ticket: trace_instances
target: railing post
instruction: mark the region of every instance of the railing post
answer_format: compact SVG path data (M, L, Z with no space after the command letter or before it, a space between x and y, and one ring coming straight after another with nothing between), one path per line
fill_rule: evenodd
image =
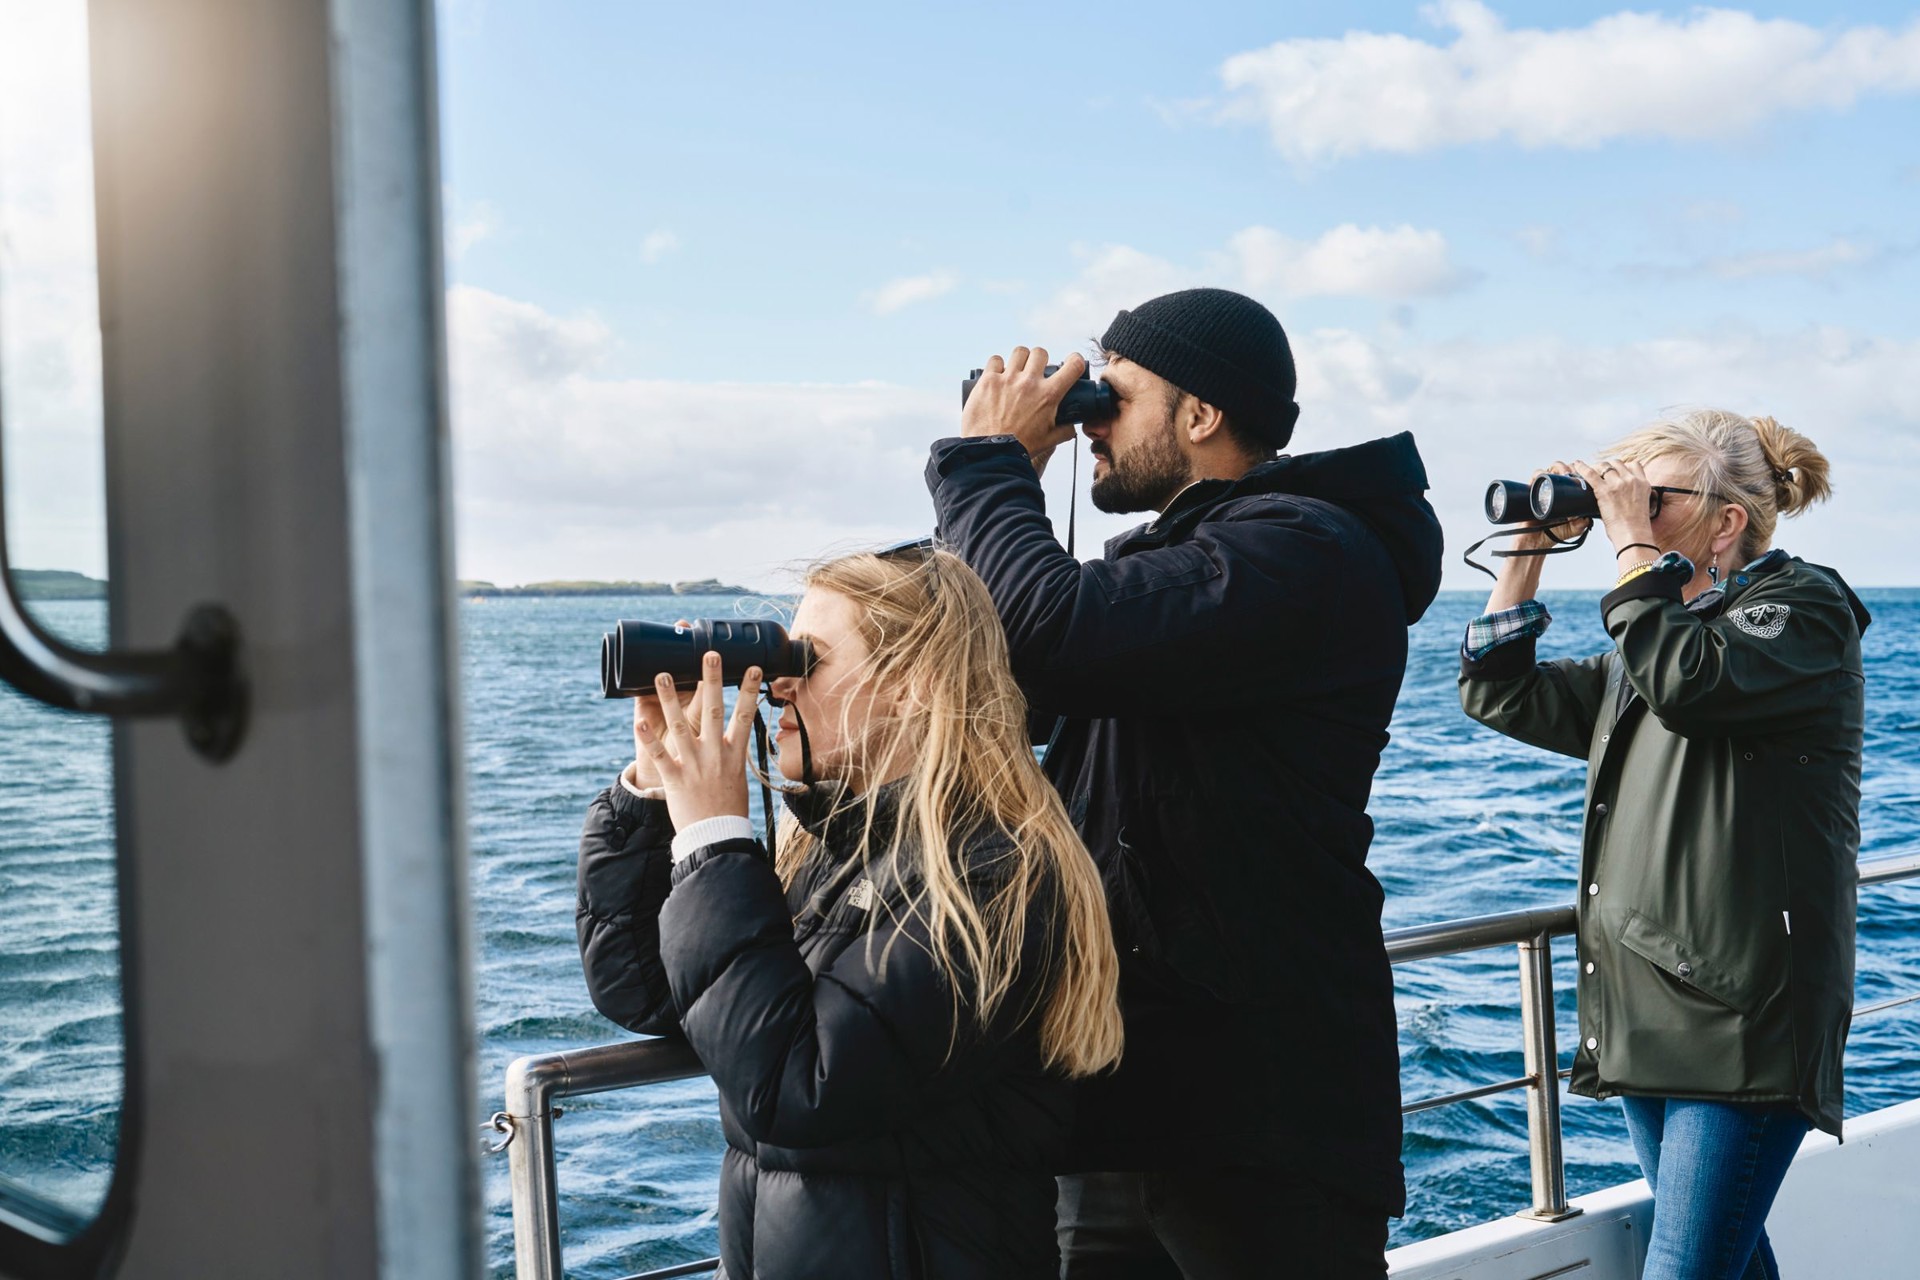
M506 1113L512 1130L508 1147L517 1280L563 1280L554 1155L551 1062L535 1058L521 1058L510 1064L507 1078Z
M1518 944L1520 965L1522 1027L1528 1103L1527 1112L1532 1206L1518 1215L1540 1221L1560 1221L1583 1212L1569 1207L1566 1196L1559 1096L1558 1058L1552 976L1551 933L1543 931Z

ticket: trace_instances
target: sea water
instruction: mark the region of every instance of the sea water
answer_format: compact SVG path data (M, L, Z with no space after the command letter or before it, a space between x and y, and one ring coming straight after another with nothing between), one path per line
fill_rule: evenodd
M768 602L685 598L491 599L462 605L467 794L478 971L476 1125L500 1105L503 1072L510 1058L625 1038L588 1003L574 941L575 853L583 809L631 755L630 704L598 697L598 638L616 617L662 620L768 610ZM111 791L104 726L40 708L0 689L0 1159L0 1175L83 1207L101 1194L116 1132L120 1049L112 902ZM1370 806L1378 828L1369 864L1385 888L1387 928L1574 900L1584 765L1521 746L1465 720L1454 689L1460 635L1484 597L1447 592L1413 631L1409 669ZM570 1100L556 1125L560 1210L570 1276L608 1278L710 1255L715 1249L714 1194L722 1140L710 1083L693 1081ZM1522 1075L1515 950L1505 947L1396 968L1404 1096L1408 1101ZM1393 1227L1398 1244L1523 1209L1529 1199L1523 1092L1514 1091L1407 1117L1408 1214ZM1869 591L1867 742L1863 786L1863 859L1920 850L1920 591ZM1920 882L1860 891L1858 1003L1920 991ZM1920 1096L1920 1002L1858 1020L1846 1056L1849 1115ZM1616 1105L1567 1096L1563 1103L1569 1194L1581 1194L1639 1176ZM1547 595L1558 621L1541 644L1545 656L1595 653L1607 645L1593 594ZM506 1156L485 1163L489 1252L495 1276L512 1274ZM42 604L38 612L67 634L97 642L105 614L98 603ZM1563 1048L1574 1026L1571 941L1559 941L1554 974Z

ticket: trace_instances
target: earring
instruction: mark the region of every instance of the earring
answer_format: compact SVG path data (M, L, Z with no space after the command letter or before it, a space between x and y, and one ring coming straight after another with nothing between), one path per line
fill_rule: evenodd
M1708 568L1710 582L1717 587L1719 580L1719 574L1717 565L1711 563Z

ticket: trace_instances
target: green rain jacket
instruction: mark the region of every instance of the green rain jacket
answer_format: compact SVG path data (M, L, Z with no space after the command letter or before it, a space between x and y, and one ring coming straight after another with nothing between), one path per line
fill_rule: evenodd
M1471 717L1516 739L1589 762L1578 903L1578 1040L1569 1087L1585 1097L1632 1095L1793 1104L1816 1127L1839 1136L1843 1112L1842 1059L1852 1006L1864 688L1860 635L1871 618L1838 574L1774 550L1689 609L1682 596L1684 574L1644 574L1606 596L1600 606L1615 650L1590 659L1535 662L1533 639L1513 640L1462 664L1461 703Z

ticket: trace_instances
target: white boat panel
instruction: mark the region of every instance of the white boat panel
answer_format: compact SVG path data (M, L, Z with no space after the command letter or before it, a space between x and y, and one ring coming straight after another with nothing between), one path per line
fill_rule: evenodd
M1920 1100L1849 1119L1845 1145L1821 1133L1807 1138L1769 1218L1768 1228L1783 1275L1790 1280L1910 1280L1920 1272ZM1510 1217L1397 1249L1388 1254L1393 1280L1546 1280L1563 1276L1587 1280L1638 1280L1651 1222L1651 1199L1644 1181L1635 1181L1571 1201L1583 1213L1555 1224Z

